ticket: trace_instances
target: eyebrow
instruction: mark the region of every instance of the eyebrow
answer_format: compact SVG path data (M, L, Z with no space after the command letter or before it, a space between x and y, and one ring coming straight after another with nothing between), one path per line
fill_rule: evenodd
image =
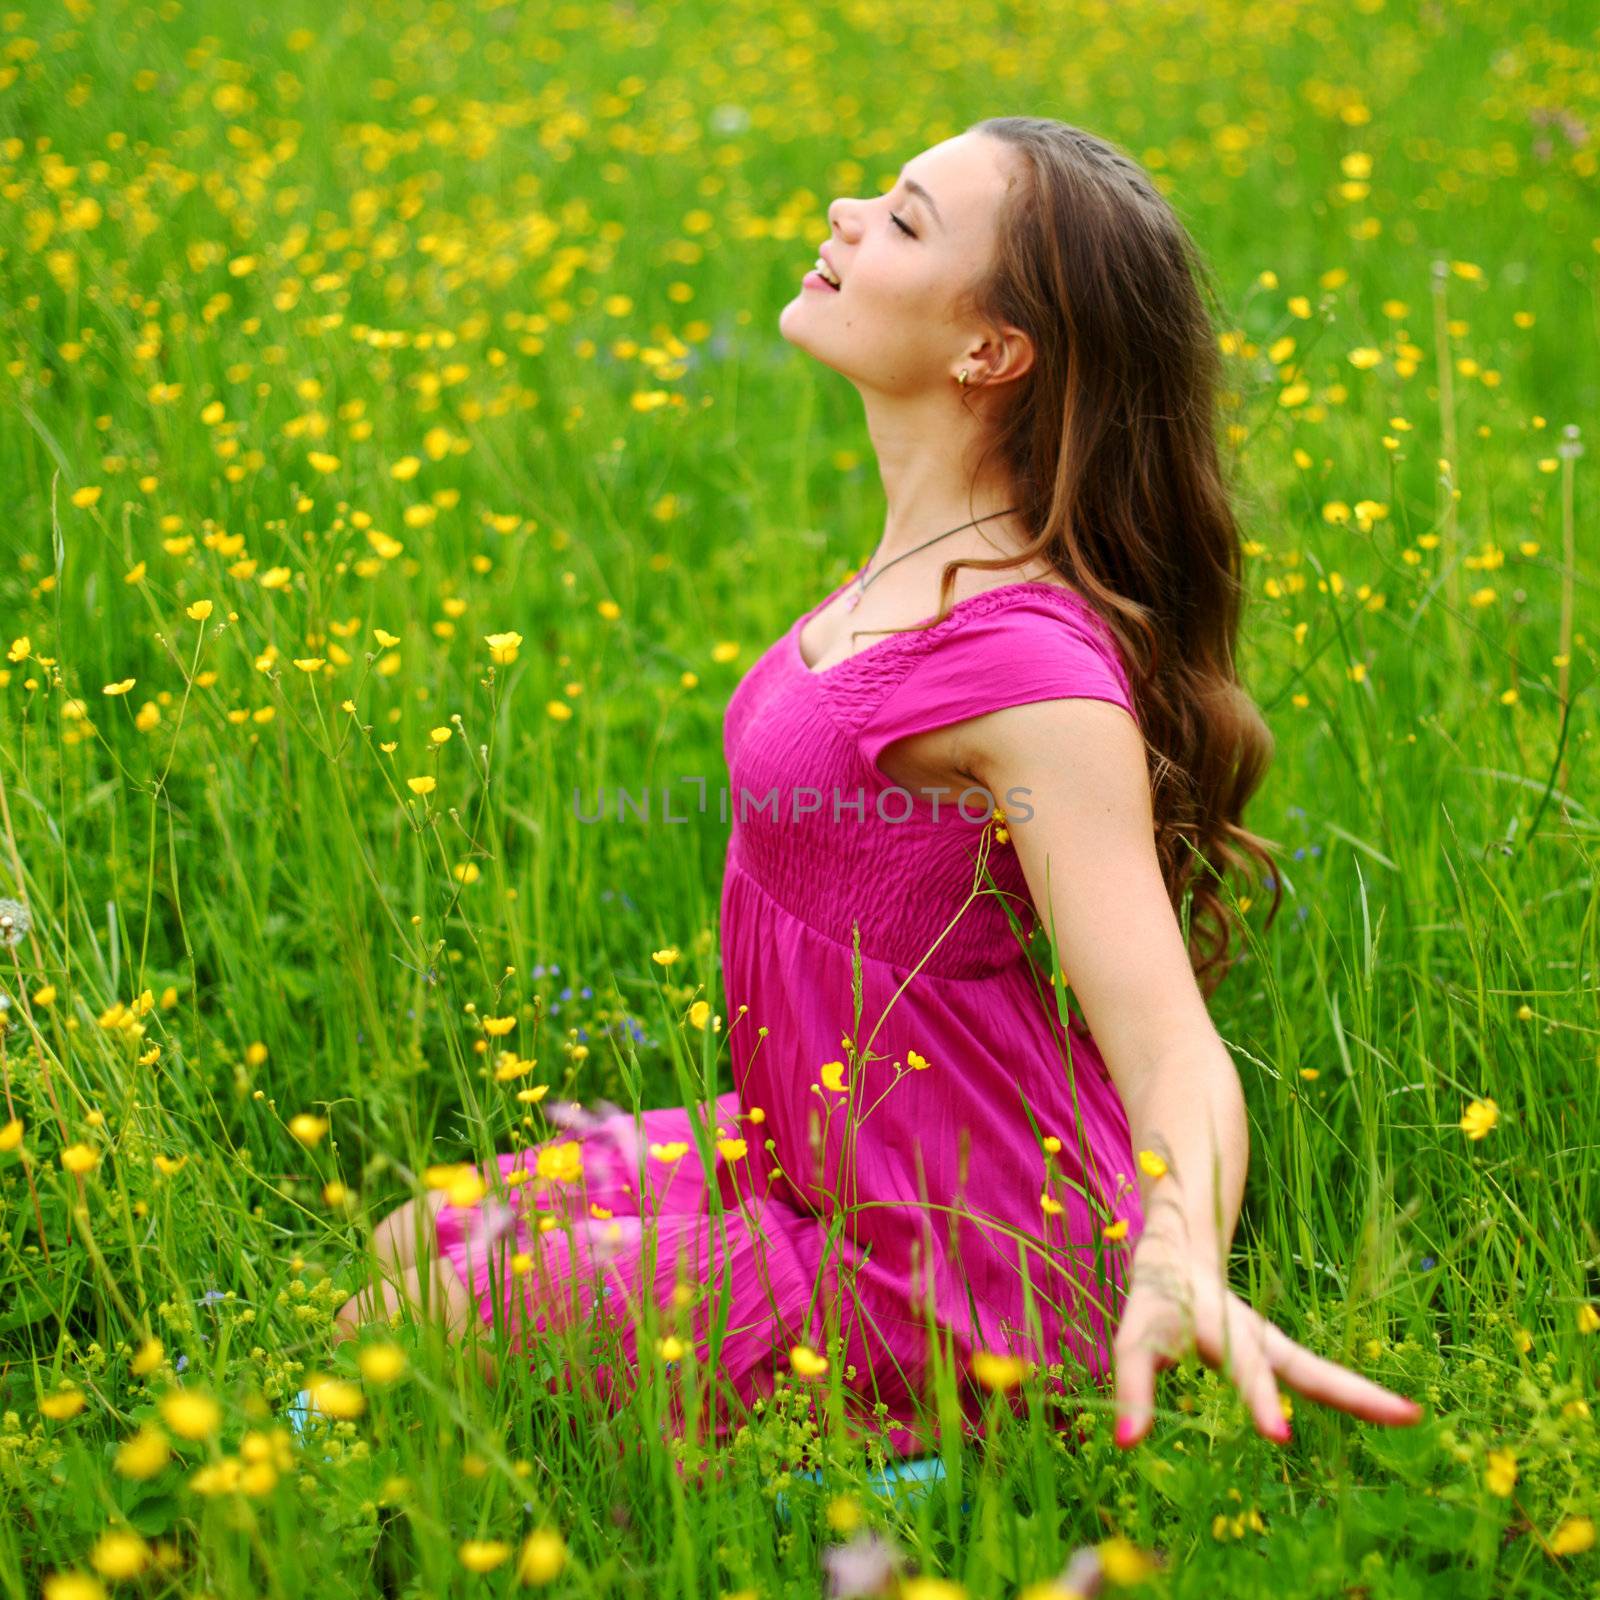
M908 192L924 202L942 229L944 225L933 197L923 186L905 175L904 167L897 176Z

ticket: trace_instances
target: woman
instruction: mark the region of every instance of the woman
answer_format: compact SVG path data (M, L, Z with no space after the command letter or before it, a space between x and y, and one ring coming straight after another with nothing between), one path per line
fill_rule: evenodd
M376 1243L400 1277L385 1306L439 1284L454 1325L556 1326L567 1312L609 1310L630 1371L632 1317L685 1309L703 1361L724 1275L730 1308L718 1366L742 1401L767 1392L797 1343L834 1358L863 1417L876 1402L897 1451L924 1449L934 1347L955 1372L967 1417L1017 1369L984 1354L1061 1364L1079 1390L1114 1367L1119 1444L1132 1445L1152 1424L1155 1374L1192 1348L1233 1380L1262 1434L1289 1437L1276 1383L1375 1423L1414 1423L1419 1406L1296 1344L1227 1290L1225 1263L1243 1189L1248 1140L1240 1082L1205 1006L1228 967L1233 915L1218 889L1226 869L1274 858L1239 819L1271 756L1271 737L1235 675L1241 552L1214 446L1218 357L1186 231L1138 166L1097 137L1047 119L991 119L914 157L887 195L833 203L820 262L779 318L783 335L860 391L889 510L868 566L804 615L750 669L729 701L724 734L734 808L720 926L734 1089L708 1107L722 1217L714 1223L688 1108L625 1114L578 1118L579 1140L501 1156L489 1175L530 1176L494 1215L435 1193L386 1222ZM1039 972L1026 944L1037 921L1052 940L1060 973ZM445 1261L425 1271L415 1261L433 1231ZM566 1222L530 1225L532 1194ZM1081 1019L1055 1000L1069 974ZM346 1334L369 1307L357 1299L340 1316Z

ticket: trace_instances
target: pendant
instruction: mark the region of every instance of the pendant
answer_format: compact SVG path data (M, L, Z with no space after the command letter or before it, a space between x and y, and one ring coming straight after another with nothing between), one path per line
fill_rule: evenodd
M845 608L847 612L853 612L859 604L866 585L862 579L858 577L852 590L845 600Z

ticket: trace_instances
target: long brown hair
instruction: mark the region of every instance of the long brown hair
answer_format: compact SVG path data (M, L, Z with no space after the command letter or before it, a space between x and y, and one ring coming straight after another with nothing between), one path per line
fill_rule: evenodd
M1003 571L1042 556L1109 625L1127 663L1146 743L1158 858L1174 909L1181 918L1188 895L1188 950L1197 981L1208 999L1237 959L1229 948L1237 920L1217 889L1226 871L1256 862L1272 877L1269 927L1282 901L1281 877L1267 840L1244 828L1240 817L1272 759L1273 736L1234 668L1243 597L1241 545L1215 438L1217 391L1224 375L1210 304L1218 303L1214 280L1179 218L1136 161L1097 135L1051 119L1015 116L986 119L971 127L1018 152L1022 174L1001 203L993 267L969 288L966 308L982 321L1020 326L1034 342L1035 364L998 409L980 459L996 455L1009 478L1012 500L1034 540L1013 558L955 560L941 570L941 621L960 566Z

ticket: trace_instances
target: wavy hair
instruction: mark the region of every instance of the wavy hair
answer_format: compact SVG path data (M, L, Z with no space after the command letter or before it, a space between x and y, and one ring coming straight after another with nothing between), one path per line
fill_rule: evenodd
M1015 116L986 119L968 129L1001 141L1019 155L1021 174L1001 203L993 265L967 291L964 309L985 323L1022 327L1034 342L1035 365L998 404L979 462L997 456L1032 541L1013 558L953 560L943 566L938 622L945 616L959 567L1004 571L1042 556L1106 622L1121 649L1141 715L1160 869L1181 924L1197 982L1208 999L1232 967L1236 917L1218 890L1227 871L1259 864L1273 883L1267 927L1282 903L1282 881L1268 841L1242 826L1242 813L1269 766L1275 743L1261 712L1239 681L1234 662L1243 601L1242 550L1216 442L1217 393L1224 376L1211 306L1219 303L1213 278L1179 218L1136 161L1095 134L1051 119Z

